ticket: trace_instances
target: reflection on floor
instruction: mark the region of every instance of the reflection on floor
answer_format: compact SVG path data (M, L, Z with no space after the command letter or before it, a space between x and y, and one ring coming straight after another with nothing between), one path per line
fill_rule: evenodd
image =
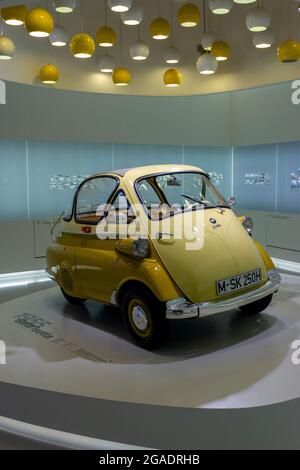
M43 283L37 292L34 286L0 290L0 338L7 343L7 364L0 367L0 381L91 397L130 402L191 407L235 408L256 406L279 402L300 396L300 375L297 367L291 363L291 343L300 337L300 277L284 274L282 287L272 304L263 314L253 316L234 311L199 320L174 321L171 326L168 342L157 352L147 352L133 345L123 325L121 314L117 309L105 307L95 302L88 302L83 306L74 307L66 303L57 287Z

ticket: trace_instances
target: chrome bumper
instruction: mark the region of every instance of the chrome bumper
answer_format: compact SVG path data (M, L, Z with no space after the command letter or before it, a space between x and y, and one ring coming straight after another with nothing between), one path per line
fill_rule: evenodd
M279 289L281 281L281 277L279 273L276 269L274 269L268 272L269 280L261 287L236 297L230 299L211 302L206 302L194 304L183 298L178 298L167 302L166 307L167 305L166 315L167 319L176 319L199 318L205 317L214 314L241 307L261 299L275 292Z

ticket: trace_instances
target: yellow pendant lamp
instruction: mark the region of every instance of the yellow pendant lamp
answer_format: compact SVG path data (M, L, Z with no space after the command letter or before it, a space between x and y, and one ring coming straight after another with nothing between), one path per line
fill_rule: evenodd
M279 61L283 63L290 63L298 61L300 58L300 44L299 42L295 40L289 39L279 46L277 53Z
M71 52L74 57L84 59L89 58L94 54L95 50L95 43L93 39L90 35L87 34L82 32L83 33L78 33L73 36L70 42L70 50Z
M21 4L19 5L9 7L1 8L1 14L3 21L7 24L12 26L16 26L23 25L25 22L26 13L26 9L25 5Z
M200 12L199 8L195 5L191 3L186 3L179 8L178 13L178 23L183 27L194 27L198 25L200 21Z
M54 26L54 21L52 15L47 10L40 8L35 8L27 12L25 20L25 25L29 35L36 37L48 37L52 33Z
M113 83L117 86L128 86L131 80L131 75L128 69L127 68L119 67L113 71L112 77Z
M41 82L45 84L55 84L58 80L59 76L59 72L56 66L52 64L46 64L40 69L40 73L39 74Z
M102 26L104 27L99 28L96 34L96 42L99 46L104 47L111 47L115 45L117 40L117 37L115 32L111 27L107 26Z
M167 87L177 87L181 84L182 78L182 76L178 69L170 69L165 72L163 77L164 83Z
M230 48L228 44L224 41L215 41L212 46L211 53L218 61L225 61L229 59L231 54Z
M157 17L150 25L150 33L153 39L159 40L163 40L168 38L170 34L171 30L171 28L169 22L165 19L161 17Z

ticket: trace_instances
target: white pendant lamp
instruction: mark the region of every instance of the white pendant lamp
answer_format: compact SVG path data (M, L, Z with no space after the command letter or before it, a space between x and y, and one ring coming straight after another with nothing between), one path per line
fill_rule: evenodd
M111 10L115 12L121 13L126 12L131 8L132 4L132 0L108 0L108 4Z
M273 45L274 41L274 35L271 30L266 30L266 31L254 33L253 38L253 43L256 48L263 49L269 48Z
M260 32L264 31L268 29L271 23L271 17L270 13L264 8L259 6L254 8L249 11L246 17L246 24L248 29L253 32Z
M138 1L134 0L131 7L127 12L121 13L121 18L123 23L129 26L139 25L142 22L143 18L143 10L141 6Z
M221 15L226 14L230 12L233 6L233 0L209 0L209 7L211 11L215 14Z
M111 73L115 70L116 66L116 62L114 58L110 55L106 54L102 56L101 56L98 61L98 68L100 72L105 73Z
M73 12L76 7L77 2L75 1L77 0L55 0L53 3L53 5L55 9L58 13L69 13Z
M49 41L52 46L58 47L62 47L67 45L68 41L68 34L66 30L66 29L59 25L57 25L52 32L49 37Z
M148 45L144 42L139 39L131 45L130 50L130 55L133 60L139 61L143 61L147 59L149 55L150 51L150 49Z
M215 33L213 32L207 32L202 36L201 43L202 47L207 51L211 51L213 43L217 40L217 37Z
M218 62L216 58L210 54L206 53L201 55L198 59L196 63L196 67L199 73L203 75L211 75L215 73L217 71L218 67Z
M180 52L178 48L173 45L172 45L168 47L165 53L165 62L169 64L176 64L180 62Z

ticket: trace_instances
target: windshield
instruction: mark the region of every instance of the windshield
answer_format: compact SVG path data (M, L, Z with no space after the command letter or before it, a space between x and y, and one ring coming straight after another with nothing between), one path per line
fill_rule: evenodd
M228 207L225 201L215 188L207 176L203 174L194 172L190 172L184 173L180 172L161 175L150 176L140 180L137 184L137 192L142 202L147 209L152 218L156 219L173 215L177 212L181 212L186 210L195 209L202 207L206 208L219 207Z

